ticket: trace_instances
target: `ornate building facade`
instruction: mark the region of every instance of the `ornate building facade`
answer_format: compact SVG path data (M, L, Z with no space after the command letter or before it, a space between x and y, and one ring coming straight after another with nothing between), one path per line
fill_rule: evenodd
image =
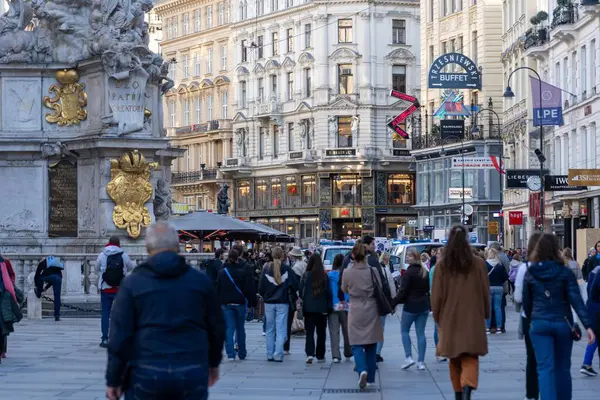
M234 65L233 44L231 40L232 4L229 0L196 1L188 0L165 0L155 7L155 12L162 22L162 34L161 51L164 58L171 62L169 74L175 86L164 96L165 124L172 146L185 148L187 153L174 164L171 185L174 201L188 204L191 209L216 209L217 194L221 187L222 179L219 169L224 160L231 157L232 143L232 125L234 93L231 81L231 72Z
M510 169L539 169L539 163L532 150L539 147L539 131L534 128L532 121L530 87L528 78L530 74L526 69L515 73L511 79L511 87L515 95L515 98L505 98L503 102L503 133L506 145L505 149L506 167ZM506 86L511 73L519 68L524 67L536 68L537 64L534 58L525 56L534 43L531 37L531 25L530 20L539 10L534 2L523 0L505 0L503 4L503 24L502 47L503 81ZM504 193L505 229L505 243L515 248L526 246L526 240L535 229L535 218L530 218L529 211L529 201L530 193L528 189L506 189ZM523 212L524 220L522 225L510 226L508 216L511 211Z
M419 33L419 1L391 1L375 4L367 2L270 0L251 2L242 1L236 4L231 32L235 67L232 74L235 90L233 125L233 152L221 169L233 181L235 216L256 220L293 235L302 246L324 237L337 239L368 233L381 236L396 236L398 231L410 235L414 219L415 179L410 169L410 141L395 135L387 127L387 122L408 107L407 103L390 97L390 90L394 89L419 97L420 68Z
M599 59L600 23L598 17L600 13L600 5L595 1L577 2L559 2L549 0L541 2L535 12L546 11L547 19L536 26L529 26L525 36L524 55L532 61L543 80L559 88L562 92L562 109L564 124L560 126L544 127L544 143L542 148L547 160L545 167L553 176L565 176L573 169L585 169L587 174L594 175L600 168L598 153L600 142L600 125L597 120L600 107L600 66ZM546 231L551 231L561 237L563 246L572 248L580 262L586 257L587 251L597 240L600 223L600 186L588 186L587 190L573 191L546 191L544 216ZM533 157L521 157L522 163Z

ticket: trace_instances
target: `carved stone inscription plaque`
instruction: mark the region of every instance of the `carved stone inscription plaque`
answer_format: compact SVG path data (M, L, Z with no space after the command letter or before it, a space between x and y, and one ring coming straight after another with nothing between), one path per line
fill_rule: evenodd
M52 237L77 237L78 227L78 215L77 166L76 164L64 160L53 166L49 167L49 220L48 235Z
M144 124L145 94L147 78L147 74L143 71L137 71L130 74L127 78L120 80L114 78L110 78L108 87L109 105L112 111L115 122L118 123L118 133L121 135L141 130Z

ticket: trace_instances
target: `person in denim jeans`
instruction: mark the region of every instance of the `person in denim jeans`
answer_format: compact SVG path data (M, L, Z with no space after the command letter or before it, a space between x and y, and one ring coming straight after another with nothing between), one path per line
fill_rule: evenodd
M487 260L485 263L488 273L488 278L490 282L490 298L491 306L495 316L495 320L501 322L502 320L502 301L504 293L504 285L508 279L508 273L498 258L498 251L493 248L489 248L487 255ZM490 329L491 325L491 318L486 320L487 333L493 333ZM498 324L498 328L494 333L501 333L500 324Z
M412 345L410 337L410 328L414 323L417 336L418 352L418 357L417 370L425 370L424 362L427 342L425 335L425 328L429 314L430 308L430 300L429 296L430 288L429 273L421 261L420 256L416 249L409 249L406 255L406 259L409 265L403 278L399 292L393 300L392 305L394 307L399 304L404 304L401 320L401 327L402 341L406 358L404 363L401 368L406 370L416 363L412 357Z
M600 335L600 266L598 266L588 274L587 293L587 305L588 314L591 320L592 326L596 335ZM595 342L587 346L584 356L583 364L580 369L580 372L585 375L594 377L597 376L597 372L593 369L592 365L594 354L598 348L598 337ZM598 352L600 358L600 349Z
M106 399L118 400L125 391L125 400L161 400L166 399L207 400L208 388L218 381L225 331L223 316L213 283L207 275L189 266L183 257L178 254L179 241L178 232L172 225L162 221L146 229L146 246L150 257L122 281L112 311L109 336L106 376Z
M41 298L42 293L50 287L53 288L54 315L55 321L60 321L61 298L62 282L62 270L64 269L64 265L58 257L48 256L39 263L34 277L35 289L35 293L38 298ZM44 289L44 284L46 285Z
M265 265L259 283L259 293L263 299L265 304L266 334L266 341L267 361L282 362L284 357L284 346L287 336L287 324L288 314L290 307L289 290L298 291L298 284L295 274L287 264L282 263L284 256L283 251L281 247L275 247L272 251L273 262Z
M224 314L226 325L226 341L225 348L229 361L234 361L236 357L235 343L237 346L237 355L241 361L247 357L245 327L247 307L255 307L256 301L256 294L253 276L249 270L245 268L243 263L239 261L239 254L237 250L233 249L228 253L228 259L221 270L219 271L216 284L220 302Z
M558 238L552 234L542 234L530 259L531 263L525 275L523 290L523 308L528 319L531 323L530 335L537 362L540 395L543 400L572 400L571 357L573 342L571 328L574 324L571 306L575 311L587 331L589 343L593 343L596 339L590 327L590 321L574 274L565 265L565 260L560 256Z

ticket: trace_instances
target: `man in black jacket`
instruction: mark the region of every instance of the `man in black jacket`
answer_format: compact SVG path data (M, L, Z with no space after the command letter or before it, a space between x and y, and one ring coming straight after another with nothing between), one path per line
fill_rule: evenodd
M229 360L234 362L236 355L235 345L237 344L237 355L240 360L244 360L247 354L245 328L246 315L248 307L252 308L256 306L256 288L254 282L254 278L238 258L239 256L237 250L230 250L228 258L218 276L217 283L217 291L226 322L226 352Z
M207 400L208 388L218 380L224 339L224 322L218 299L212 283L206 275L188 266L184 258L178 255L178 235L176 230L166 222L159 222L147 229L146 244L150 258L136 268L132 274L123 280L112 310L108 348L108 359L106 375L108 400L117 400L125 390L126 398L152 400L182 398L193 400Z

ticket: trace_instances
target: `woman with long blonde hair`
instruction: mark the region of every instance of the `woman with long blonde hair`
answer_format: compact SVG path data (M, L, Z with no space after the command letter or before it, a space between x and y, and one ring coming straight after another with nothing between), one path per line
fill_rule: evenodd
M402 278L402 282L398 295L393 299L392 306L394 307L399 304L404 304L401 320L401 326L402 340L406 358L404 363L401 369L407 369L416 363L412 357L412 345L410 337L410 328L414 323L417 336L418 352L418 357L417 370L425 370L424 360L427 342L425 335L425 329L430 310L429 299L430 286L429 281L429 273L427 269L421 261L420 255L416 249L407 249L406 259L409 266Z
M273 262L270 262L265 265L259 283L259 292L265 304L266 336L267 357L268 361L283 362L284 352L283 348L287 337L287 320L290 304L290 291L298 291L298 283L295 275L288 265L283 263L284 253L281 247L275 247L272 251Z

